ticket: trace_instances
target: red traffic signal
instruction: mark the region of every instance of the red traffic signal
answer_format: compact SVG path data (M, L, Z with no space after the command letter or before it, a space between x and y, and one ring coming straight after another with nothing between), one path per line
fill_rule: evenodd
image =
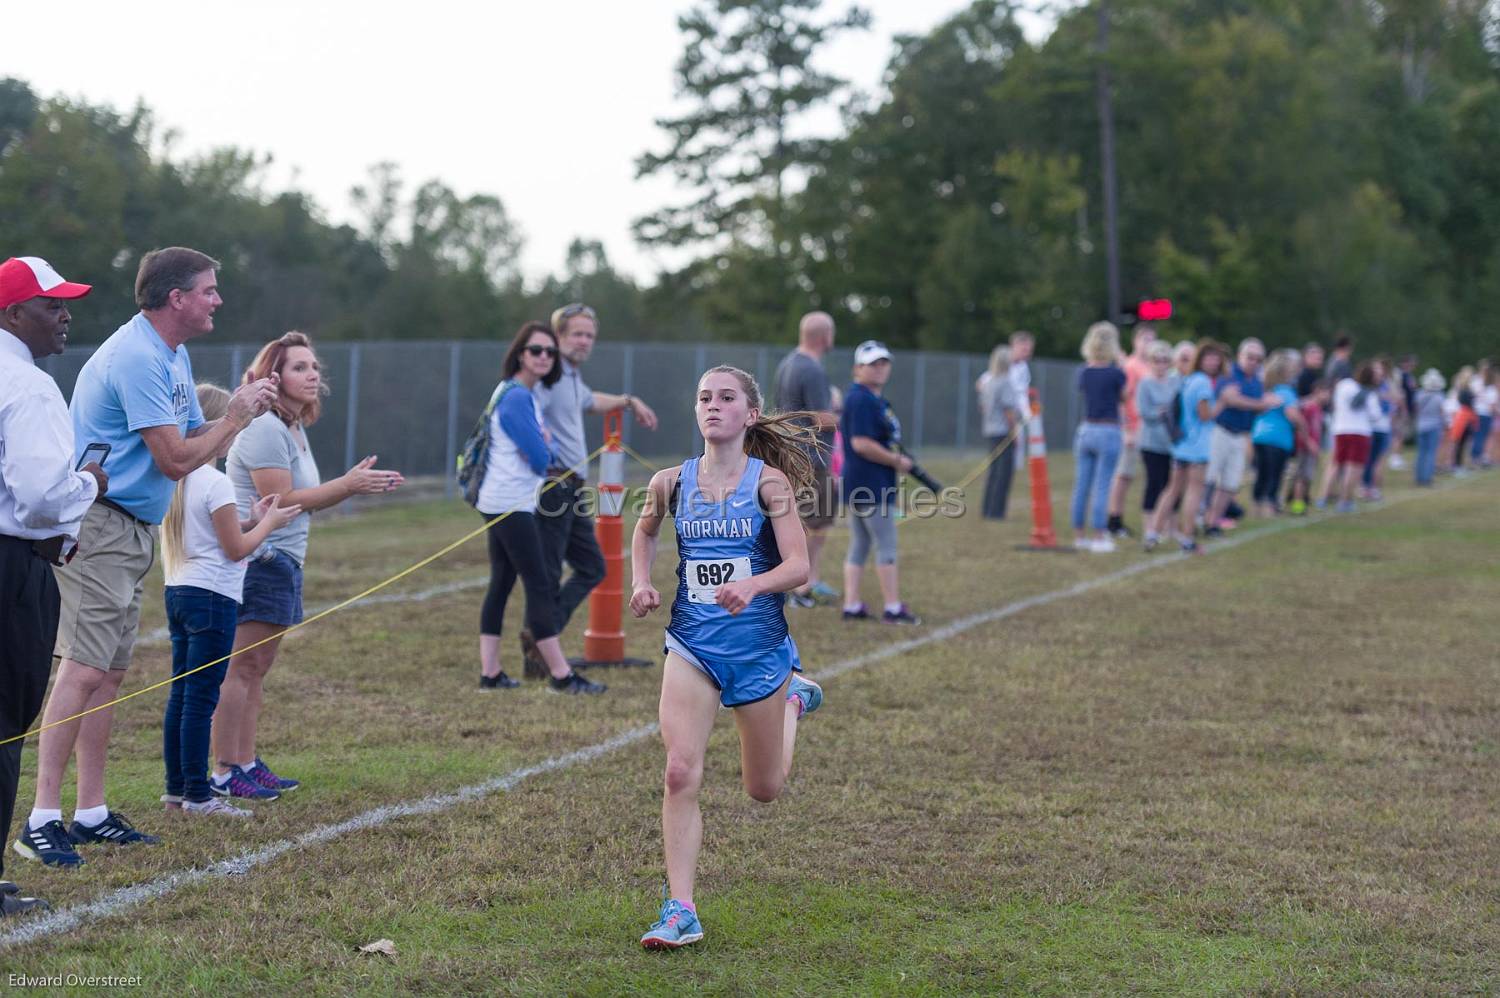
M1171 318L1172 312L1172 302L1168 299L1153 299L1151 300L1141 300L1136 311L1138 319L1143 322L1156 321L1164 321Z

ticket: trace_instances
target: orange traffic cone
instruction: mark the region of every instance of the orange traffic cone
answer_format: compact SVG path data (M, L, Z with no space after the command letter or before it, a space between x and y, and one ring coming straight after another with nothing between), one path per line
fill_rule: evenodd
M606 413L604 431L605 445L600 457L597 493L596 537L605 561L606 573L604 579L590 594L588 627L585 632L584 657L574 665L595 666L650 665L646 660L629 658L625 654L625 635L622 628L624 587L623 550L624 452L622 446L622 421L620 411Z
M1033 527L1029 543L1022 548L1026 550L1059 550L1053 524L1046 446L1039 392L1034 387L1028 392L1031 412L1027 427L1028 447L1028 474L1031 490Z

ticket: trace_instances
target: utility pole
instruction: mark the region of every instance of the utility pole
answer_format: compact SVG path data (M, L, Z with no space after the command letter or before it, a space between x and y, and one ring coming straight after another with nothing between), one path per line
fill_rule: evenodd
M1114 125L1112 109L1112 88L1108 58L1110 27L1109 0L1095 0L1097 7L1096 95L1100 133L1107 287L1109 321L1119 324L1121 320L1121 297Z

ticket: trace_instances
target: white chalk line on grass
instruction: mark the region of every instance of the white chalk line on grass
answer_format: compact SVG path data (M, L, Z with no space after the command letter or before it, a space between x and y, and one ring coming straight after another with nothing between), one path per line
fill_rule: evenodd
M379 827L397 818L433 814L467 802L510 790L528 778L586 763L652 736L658 729L656 722L624 732L610 739L477 784L470 785L451 792L374 808L341 822L321 825L306 832L206 866L175 872L144 883L108 892L95 900L45 914L0 936L0 949L64 933L87 923L116 915L128 909L207 879L242 875L285 854L336 839L353 832Z
M375 807L344 821L316 826L308 831L205 866L187 869L106 893L92 901L72 905L25 921L22 925L0 935L0 949L42 940L122 913L147 902L210 879L243 875L288 853L337 839L351 833L380 827L397 818L432 814L509 790L530 778L588 763L654 736L660 727L654 722L629 730L604 741L446 793ZM853 671L957 636L979 626L1007 618L1031 609L1074 597L1162 566L1191 560L1198 556L1180 551L1132 563L1114 571L1072 585L960 618L919 636L838 662L812 675L825 681ZM1205 546L1209 555L1290 530L1343 518L1335 514L1296 520L1286 520ZM1390 500L1370 511L1378 511L1421 496L1414 494ZM450 583L445 591L456 591L474 583ZM444 587L432 587L433 596ZM1445 488L1422 493L1429 496ZM395 594L411 599L415 594Z

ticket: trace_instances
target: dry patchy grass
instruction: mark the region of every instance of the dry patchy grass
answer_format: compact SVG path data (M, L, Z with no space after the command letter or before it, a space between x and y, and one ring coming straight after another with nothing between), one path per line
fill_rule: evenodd
M1499 824L1495 803L1500 708L1494 606L1500 549L1493 530L1494 482L1488 480L1352 518L1330 520L1144 574L968 631L829 683L829 704L801 733L798 770L783 801L766 808L740 793L732 725L720 724L710 749L700 904L709 935L692 953L642 954L633 940L653 917L661 871L658 824L660 748L653 740L428 819L405 819L282 858L243 877L182 890L123 917L8 953L14 971L143 974L148 985L222 991L647 993L691 987L722 993L1256 991L1473 992L1497 987ZM385 802L453 788L618 734L653 718L659 669L602 672L611 694L583 701L547 696L534 684L509 695L474 688L478 589L421 602L347 611L289 640L273 678L262 738L272 762L309 785L242 826L148 817L158 790L159 699L124 706L117 721L111 801L169 840L157 849L97 853L81 872L42 871L17 859L9 870L59 905L268 842ZM969 517L911 523L902 529L905 588L930 625L1083 580L1145 556L1128 550L1112 558L1014 553L1028 526ZM332 601L470 528L473 513L438 503L380 510L326 524L314 539L309 602ZM811 671L894 640L883 624L846 625L825 609L790 612ZM482 572L482 548L474 544L409 584L411 589ZM662 621L626 624L632 651L655 659ZM353 947L381 936L397 941L396 958L361 956ZM143 654L133 684L166 675L158 648Z

